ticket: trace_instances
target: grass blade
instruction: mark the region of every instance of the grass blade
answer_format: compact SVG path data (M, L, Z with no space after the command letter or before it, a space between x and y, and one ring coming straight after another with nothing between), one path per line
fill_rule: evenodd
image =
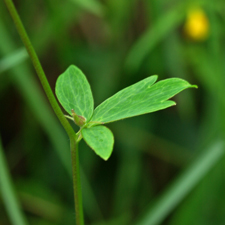
M7 166L6 160L4 154L3 148L0 139L0 192L2 196L3 201L6 207L10 220L13 225L24 225L28 224L24 215L20 207L16 194L15 195L13 184L8 167Z
M169 10L164 16L159 18L153 26L146 30L146 32L139 38L131 49L128 55L125 66L130 72L134 72L140 68L142 62L149 52L161 41L166 37L168 33L180 24L185 16L186 8L184 7L184 3L183 3L181 4L180 4L172 10Z
M21 63L26 59L28 58L28 55L25 49L24 48L20 48L22 49L19 49L14 52L8 56L0 60L0 73L1 73Z
M174 182L161 196L155 203L154 206L150 207L144 217L136 224L139 225L156 225L161 223L169 214L186 196L198 183L216 163L221 159L224 154L224 143L220 141L217 141L198 157L188 169L181 174L181 176L177 178Z

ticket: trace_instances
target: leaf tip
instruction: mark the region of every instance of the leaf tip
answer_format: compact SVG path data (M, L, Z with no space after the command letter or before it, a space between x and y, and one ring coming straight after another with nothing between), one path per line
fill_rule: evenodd
M198 86L196 85L192 85L189 87L198 89Z
M154 84L158 79L158 75L154 74L156 75L151 75L151 76L154 80Z
M111 153L109 155L105 156L102 154L97 153L93 148L92 149L94 150L95 154L99 156L99 157L105 161L109 161L108 160L112 154L112 150Z
M101 157L104 161L108 161L108 160L111 155L107 157Z
M97 155L102 159L105 161L109 161L108 160L112 154L112 150L109 155L106 156L102 154L97 153L93 148L92 148L96 154Z
M176 106L178 104L176 102L171 100L167 100L166 102L168 103L167 107Z

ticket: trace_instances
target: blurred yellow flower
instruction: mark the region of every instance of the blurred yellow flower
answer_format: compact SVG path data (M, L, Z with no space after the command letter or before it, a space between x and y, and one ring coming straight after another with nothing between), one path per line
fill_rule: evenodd
M186 35L193 40L199 41L207 39L209 32L209 22L207 17L204 11L200 8L194 8L196 9L189 10L186 21L184 26L184 30Z

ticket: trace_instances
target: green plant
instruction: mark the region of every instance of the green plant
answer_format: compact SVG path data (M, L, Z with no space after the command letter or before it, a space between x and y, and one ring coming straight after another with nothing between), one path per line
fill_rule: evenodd
M90 86L85 76L80 69L73 65L71 65L58 79L56 85L56 94L60 102L64 108L71 116L65 116L73 121L81 128L77 133L77 142L79 142L83 137L85 141L95 152L95 153L105 160L109 158L113 149L114 140L112 132L102 124L109 123L131 117L153 112L167 108L176 104L174 101L168 100L175 95L185 89L191 87L196 87L195 85L191 85L186 81L179 78L174 78L166 79L155 84L157 78L156 74L147 78L120 91L111 97L107 99L94 110L94 102Z
M80 225L84 224L81 193L80 186L78 148L78 144L82 137L99 156L106 160L108 159L112 152L114 140L111 131L101 124L104 124L126 118L148 113L167 108L176 103L167 100L183 90L190 87L196 87L181 79L177 78L173 78L162 81L155 84L157 76L152 76L141 81L129 87L124 89L105 101L94 110L94 103L90 87L85 77L80 70L73 66L69 67L64 74L62 74L57 82L56 89L56 93L65 110L73 117L69 117L82 129L76 134L64 116L52 92L47 80L44 72L36 54L28 37L21 21L11 0L4 0L7 6L13 19L19 33L29 54L44 89L55 112L66 131L70 139L74 187L75 206L76 216L76 222Z

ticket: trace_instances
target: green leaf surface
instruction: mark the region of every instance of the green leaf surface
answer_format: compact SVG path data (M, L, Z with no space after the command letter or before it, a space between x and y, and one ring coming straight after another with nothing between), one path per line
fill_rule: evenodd
M183 90L190 87L197 87L192 85L191 85L186 81L179 78L171 78L160 81L155 84L157 77L156 75L147 78L124 89L120 91L111 97L106 100L97 107L94 112L91 121L98 122L107 123L135 116L152 112L160 110L167 108L176 104L176 103L172 101L167 100Z
M101 126L95 126L90 128L86 128L82 129L82 135L85 141L95 152L98 155L105 160L107 160L110 156L113 150L114 138L112 133L107 127L99 125Z
M57 97L59 101L66 111L71 115L72 115L71 110L74 109L74 110L77 115L85 117L88 121L90 119L93 113L94 106L94 102L90 86L85 76L82 71L72 64L65 72L58 77L56 84L56 89L55 89Z

